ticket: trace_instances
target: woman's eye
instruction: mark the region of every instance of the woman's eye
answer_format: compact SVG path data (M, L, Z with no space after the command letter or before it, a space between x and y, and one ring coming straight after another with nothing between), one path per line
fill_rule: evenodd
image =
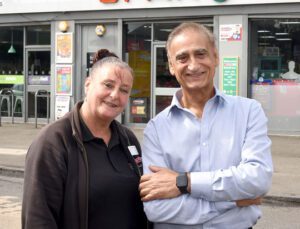
M120 91L125 94L128 94L129 92L129 90L128 89L120 88Z
M112 87L113 89L113 85L110 83L104 83L104 84L106 87L111 89Z

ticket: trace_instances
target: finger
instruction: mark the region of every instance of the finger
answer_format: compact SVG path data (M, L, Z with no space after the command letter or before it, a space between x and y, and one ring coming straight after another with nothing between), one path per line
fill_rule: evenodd
M152 176L152 174L145 174L147 175L143 175L140 179L140 183L142 183L150 180Z
M157 166L150 165L149 168L153 173L155 173L160 171L165 168Z

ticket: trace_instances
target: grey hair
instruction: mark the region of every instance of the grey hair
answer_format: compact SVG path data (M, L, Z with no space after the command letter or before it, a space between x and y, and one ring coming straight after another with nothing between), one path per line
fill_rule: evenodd
M186 23L181 23L179 26L175 27L171 33L169 34L168 39L166 44L166 48L168 56L169 56L169 50L174 38L183 33L186 31L191 30L198 32L201 34L203 34L207 37L209 42L211 45L211 47L216 48L215 38L212 32L207 28L205 26L198 23L192 22L184 22Z
M93 64L91 71L90 76L93 77L96 71L100 68L107 64L110 64L129 71L134 78L134 73L132 69L127 63L116 57L112 56L109 56L102 59L97 61L97 62Z

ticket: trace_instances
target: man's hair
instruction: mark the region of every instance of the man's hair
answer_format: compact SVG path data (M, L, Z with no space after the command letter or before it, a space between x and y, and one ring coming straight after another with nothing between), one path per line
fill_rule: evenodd
M112 52L106 49L99 49L95 54L93 58L93 63L91 71L90 76L93 77L94 73L105 64L110 64L126 69L130 72L133 77L134 75L132 68L125 62L118 58L118 56Z
M198 32L201 34L203 34L207 37L209 42L212 45L210 46L214 48L216 47L215 40L213 33L207 28L205 26L198 23L192 22L184 22L186 23L181 23L179 26L175 27L171 33L169 34L168 39L166 44L166 48L168 56L169 56L169 51L172 41L173 43L174 38L183 33L186 31L191 30Z

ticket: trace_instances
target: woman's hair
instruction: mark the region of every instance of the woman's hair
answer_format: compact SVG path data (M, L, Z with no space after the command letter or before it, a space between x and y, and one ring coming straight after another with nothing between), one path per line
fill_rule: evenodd
M132 76L134 75L133 72L132 68L125 62L118 58L118 56L114 53L106 49L100 49L94 54L92 67L91 71L90 76L93 77L94 73L105 64L111 64L118 67L126 69L132 74Z
M174 38L188 30L192 30L198 32L199 34L203 34L207 37L211 47L215 48L216 47L215 40L213 33L207 28L205 26L198 23L192 22L184 22L186 23L181 23L180 25L173 29L173 31L169 34L168 39L166 45L167 54L169 55L169 51L172 41L173 43Z

